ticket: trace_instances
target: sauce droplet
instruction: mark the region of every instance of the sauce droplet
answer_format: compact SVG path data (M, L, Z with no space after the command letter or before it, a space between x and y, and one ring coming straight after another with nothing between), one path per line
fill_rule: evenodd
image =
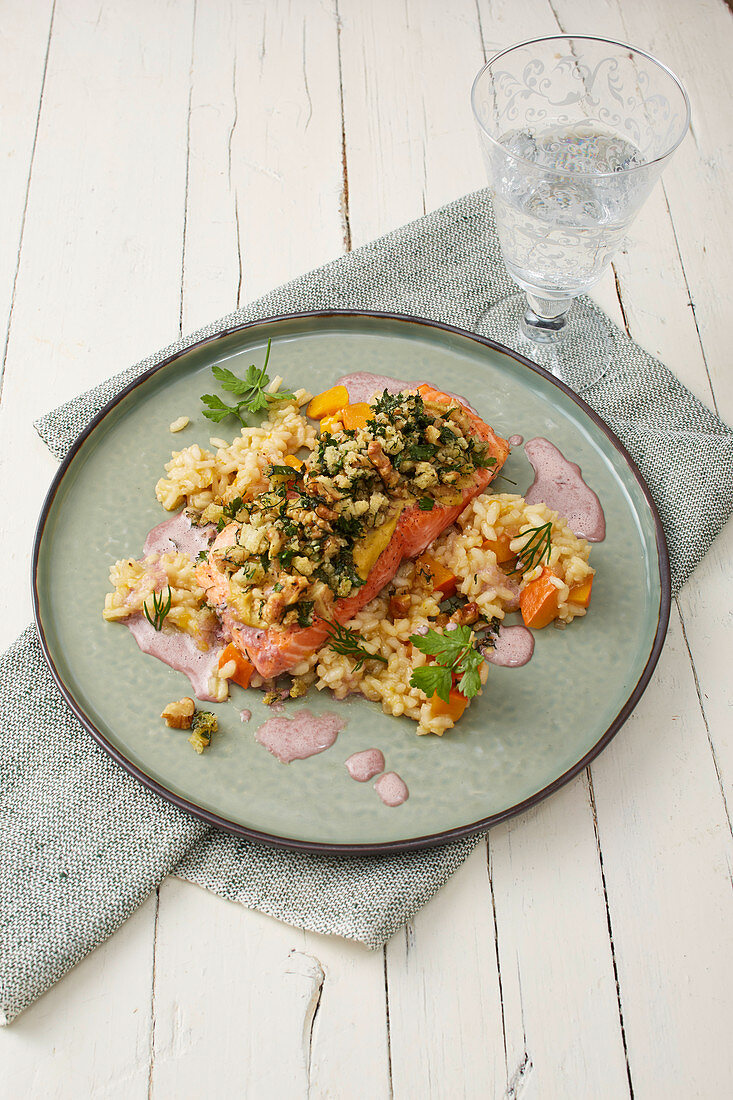
M334 744L339 732L346 726L346 721L332 714L314 715L309 710L302 710L291 717L274 717L269 719L255 731L255 739L285 764L297 759L304 759L323 752Z
M592 542L601 542L605 537L605 516L598 496L583 480L580 467L568 461L552 443L543 438L534 438L525 443L525 452L534 470L535 475L533 483L524 495L528 503L544 503L564 517L575 534Z
M523 625L509 626L501 625L493 646L487 643L481 650L487 662L500 667L520 667L526 664L532 658L534 647L534 638L531 632Z
M384 804L390 807L395 807L400 805L408 799L409 793L407 786L399 775L393 772L387 772L378 779L375 785L375 790Z
M511 447L516 447L520 446L523 442L524 436L516 434L509 437L507 441Z
M352 754L344 763L351 777L358 782L365 782L382 772L385 766L385 758L380 750L372 748Z

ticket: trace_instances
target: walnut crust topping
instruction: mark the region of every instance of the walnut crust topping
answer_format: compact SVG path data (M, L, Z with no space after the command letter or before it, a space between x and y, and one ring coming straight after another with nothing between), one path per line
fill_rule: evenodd
M229 532L209 555L209 567L226 576L228 606L241 621L254 628L310 626L316 617L330 620L335 600L349 597L366 580L373 561L369 554L378 545L377 530L388 536L402 511L419 501L423 512L451 492L460 500L460 490L471 483L477 470L496 462L487 452L487 445L472 435L472 425L461 408L425 402L419 393L390 394L386 391L373 401L365 425L350 430L333 425L321 431L313 456L300 466L273 465L269 472L270 488L253 499L236 498L214 515L204 516Z
M161 713L161 717L169 728L182 729L187 729L191 728L192 723L195 711L195 702L189 697L185 697L177 701L169 703Z

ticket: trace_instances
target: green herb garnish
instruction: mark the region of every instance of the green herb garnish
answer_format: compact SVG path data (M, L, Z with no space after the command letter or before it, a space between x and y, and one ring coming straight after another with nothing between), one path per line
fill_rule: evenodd
M454 676L461 676L457 688L467 698L472 698L479 692L481 685L479 669L484 659L473 645L473 631L467 626L459 626L452 631L441 634L431 629L426 635L411 635L409 641L421 652L435 657L435 662L413 670L409 684L422 690L428 698L435 694L447 704Z
M164 621L171 609L172 601L172 594L170 584L167 589L167 600L165 600L162 592L152 594L153 608L152 615L147 605L147 601L143 601L143 610L146 618L157 632L161 632Z
M418 504L420 510L425 511L430 511L435 507L435 502L432 498L428 497L424 497L419 499Z
M519 572L528 572L545 559L549 564L551 553L551 541L552 523L549 522L522 533L528 536L524 546L520 550L516 568L507 575L512 575Z
M243 501L240 495L229 503L222 506L223 516L231 520L235 520L239 512L243 506Z
M331 622L327 620L322 620L324 626L327 630L329 637L329 647L339 654L359 659L354 667L354 671L358 671L366 660L375 660L387 664L387 659L380 655L370 653L359 645L361 640L358 634L336 622Z
M296 604L296 611L299 626L305 628L311 626L313 621L313 613L314 601L302 600Z
M271 348L271 340L268 341L264 364L260 370L253 365L249 365L244 379L240 379L229 369L216 365L212 366L212 373L224 389L232 393L241 399L233 406L228 405L215 395L202 395L201 400L206 407L203 412L204 416L217 423L231 415L237 418L243 426L248 424L243 412L255 413L267 408L269 403L287 399L293 399L294 393L282 389L273 394L265 392L270 380L266 372Z

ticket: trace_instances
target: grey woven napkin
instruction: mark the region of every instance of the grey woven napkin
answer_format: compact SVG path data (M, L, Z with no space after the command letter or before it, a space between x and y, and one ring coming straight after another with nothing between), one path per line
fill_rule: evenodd
M303 928L352 938L378 947L438 890L473 848L473 839L421 852L385 857L323 857L259 846L209 828L140 786L106 756L65 707L44 664L34 627L29 627L0 661L0 765L3 769L0 801L0 1010L8 1022L117 927L171 871L218 893ZM370 309L410 313L473 328L479 315L492 306L492 336L512 346L515 324L507 300L517 292L501 261L488 195L478 191L286 285L233 314L182 339L42 418L36 428L59 459L98 410L127 383L177 350L242 321L313 309ZM661 511L670 551L674 591L681 586L733 510L733 434L663 367L596 311L612 350L609 368L596 379L597 350L591 344L574 366L576 388L621 437L643 473Z

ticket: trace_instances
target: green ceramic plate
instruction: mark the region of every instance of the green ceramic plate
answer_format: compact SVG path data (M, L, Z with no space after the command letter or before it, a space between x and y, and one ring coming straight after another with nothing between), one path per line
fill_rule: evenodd
M354 851L418 847L477 831L540 800L578 772L612 737L640 697L661 650L669 612L667 553L656 509L628 454L592 411L542 370L481 338L439 324L389 315L322 313L285 317L247 325L208 339L158 365L107 406L78 441L51 488L38 526L33 568L36 617L48 661L62 693L88 730L124 767L162 795L220 827L287 846ZM285 766L254 741L254 730L269 713L254 690L215 707L221 731L206 754L196 755L182 732L165 728L159 717L163 705L191 691L186 678L139 651L130 632L101 618L111 562L139 554L147 531L166 517L152 491L173 448L228 433L201 417L199 396L212 390L211 364L224 362L235 371L262 360L268 336L273 340L271 372L283 374L288 385L321 392L343 373L361 369L408 379L422 378L466 396L500 435L547 436L581 470L604 504L607 539L593 548L592 561L597 569L591 614L566 629L537 631L534 658L522 669L491 668L488 687L456 728L443 738L416 736L412 721L385 716L378 706L358 697L341 704L316 691L304 703L316 712L338 711L349 720L333 748L319 755ZM386 808L369 784L353 782L343 764L350 753L373 746L382 749L389 769L400 773L411 795L400 808ZM503 471L521 493L533 476L522 449L516 448ZM187 413L192 425L173 438L167 425ZM252 709L251 723L240 722L239 708ZM305 705L300 699L286 705L292 711Z

